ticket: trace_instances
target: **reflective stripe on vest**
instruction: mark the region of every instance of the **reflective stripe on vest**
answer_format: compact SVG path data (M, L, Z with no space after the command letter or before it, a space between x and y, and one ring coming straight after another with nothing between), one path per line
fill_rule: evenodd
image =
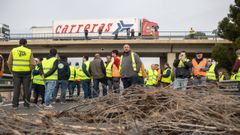
M80 76L81 80L88 80L92 78L89 77L83 72L82 67L81 65L80 70ZM89 71L89 69L90 63L91 62L87 61L83 63L87 64L86 65L86 69L88 73Z
M69 81L74 81L75 77L74 76L75 72L75 68L72 66L70 66L70 74Z
M225 76L222 74L219 80L219 81L223 81Z
M134 54L134 52L131 52L131 57L133 70L136 71L137 71L135 59ZM122 67L123 55L120 57L120 62L119 71L121 72Z
M199 63L198 64L195 58L192 60L193 68L192 69L194 77L195 76L199 75L202 76L206 76L206 72L204 71L202 71L199 69L204 68L205 68L207 63L207 60L205 58Z
M216 80L215 69L215 65L212 64L209 69L206 73L207 80Z
M106 77L107 77L111 78L112 76L112 70L113 62L110 62L110 64L109 62L107 66L106 64Z
M17 47L13 49L12 48L11 54L12 52L12 71L19 72L23 72L30 71L30 59L32 54L31 50L23 46L19 46L21 47Z
M33 77L33 84L44 85L44 83L43 79L41 75L32 75ZM38 70L39 72L39 66L36 65L35 70Z
M50 71L53 67L54 63L57 59L56 57L53 57L49 59L44 58L42 62L43 72L45 74ZM58 70L56 70L53 74L46 78L43 79L45 80L58 80Z
M172 72L170 68L168 68L163 71L163 75L164 75L168 72L166 71L170 71L170 75L167 77L163 77L161 78L161 82L166 83L171 83L172 82L171 78L172 74Z
M81 77L80 76L80 68L76 68L75 71L76 74L75 79L76 81L80 81Z
M2 61L1 65L2 63L0 73L0 77L3 76L4 72L4 59L2 55L0 55L0 56L2 60L1 63Z
M147 80L146 85L151 85L149 86L153 85L156 85L158 82L158 73L155 69L154 71L151 69L149 69L148 72L148 76Z
M231 75L230 80L236 80L236 74L232 74L234 75Z

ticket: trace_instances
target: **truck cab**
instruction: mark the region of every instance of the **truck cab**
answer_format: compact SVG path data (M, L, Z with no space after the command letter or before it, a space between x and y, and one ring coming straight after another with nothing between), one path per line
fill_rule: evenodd
M149 36L153 37L157 37L159 36L159 32L158 31L159 27L157 23L149 21L150 20L144 19L142 21L142 31L141 35L145 37L151 37Z

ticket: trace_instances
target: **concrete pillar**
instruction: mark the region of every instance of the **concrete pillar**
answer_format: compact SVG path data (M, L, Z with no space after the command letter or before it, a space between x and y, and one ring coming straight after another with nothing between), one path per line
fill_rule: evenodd
M164 64L167 62L167 58L166 55L162 55L164 56L160 56L160 68L163 69L164 68Z
M176 53L167 53L167 62L169 63L170 67L173 67L173 63L176 58Z

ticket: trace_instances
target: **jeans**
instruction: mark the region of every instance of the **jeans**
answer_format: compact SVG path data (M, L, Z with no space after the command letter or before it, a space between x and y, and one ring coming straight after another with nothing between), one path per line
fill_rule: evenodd
M113 87L113 82L112 78L107 78L107 82L108 90L111 91L112 91Z
M135 76L134 76L126 78L122 78L122 80L124 88L125 89L133 85L137 85L138 83L138 81L139 79L137 75Z
M32 88L34 89L34 103L37 104L39 95L40 95L42 99L42 103L41 104L45 103L44 102L45 90L45 86L43 85L36 84L32 84Z
M187 85L188 81L188 78L176 78L174 81L173 89L177 89L186 90Z
M60 102L65 102L65 100L67 88L68 81L66 80L58 80L56 84L55 91L54 89L53 96L53 101L56 101L57 94L58 94L59 87L61 84L61 89Z
M75 81L75 85L77 88L77 96L80 96L81 83L81 81L77 81L76 83Z
M84 99L91 98L91 80L90 79L88 80L81 80L82 86L84 93Z
M202 85L206 84L206 77L200 76L202 77L194 77L193 84L195 86Z
M106 78L103 78L99 79L93 79L93 84L94 82L93 86L94 84L93 89L94 87L92 95L93 93L92 97L93 95L93 98L98 97L100 93L99 88L99 83L101 83L103 90L103 96L107 95L107 79Z
M13 73L13 76L14 90L12 104L13 107L18 107L19 103L19 99L21 88L21 84L23 84L23 94L24 106L28 107L29 105L31 94L31 90L29 89L30 85L31 78L30 74L28 75L23 75L15 73Z
M69 97L72 97L74 93L75 85L74 81L69 81L68 85L69 93Z
M113 83L113 87L114 93L120 93L120 77L113 77L112 79Z
M47 80L49 81L45 81L45 104L47 107L50 103L52 99L52 96L56 86L57 82L56 80Z

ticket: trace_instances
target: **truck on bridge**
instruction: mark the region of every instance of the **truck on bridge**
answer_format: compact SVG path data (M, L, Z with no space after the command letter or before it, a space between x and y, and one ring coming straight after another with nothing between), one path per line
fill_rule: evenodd
M9 40L10 36L10 32L9 25L3 24L0 23L0 40Z
M40 36L37 34L44 34L49 33L49 36L51 36L51 33L53 38L61 38L59 39L68 38L73 38L84 37L84 30L88 30L89 34L88 33L89 38L98 36L98 31L101 27L102 31L102 36L103 38L112 37L117 33L119 37L124 36L126 36L126 33L127 29L133 29L135 32L135 36L141 34L142 37L149 37L158 36L158 29L159 27L157 23L148 20L143 18L144 19L134 18L119 18L117 19L98 19L76 20L69 20L57 21L59 20L53 21L53 26L43 27L35 27L37 26L30 28L32 29L33 39L35 35L36 36Z

